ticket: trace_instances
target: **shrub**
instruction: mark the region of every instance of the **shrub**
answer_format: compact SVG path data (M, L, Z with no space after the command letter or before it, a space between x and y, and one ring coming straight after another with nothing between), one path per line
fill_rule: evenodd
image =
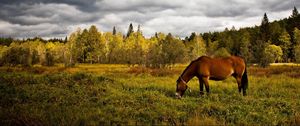
M15 47L12 47L5 52L2 58L3 65L4 64L6 64L11 66L15 66L19 64L21 64L23 66L31 66L32 64L32 56L30 52L30 49L25 47L17 46L13 46Z
M268 45L265 49L265 53L266 55L265 59L266 58L272 63L277 62L275 61L280 62L282 60L283 52L280 46L278 46L271 44L272 45Z

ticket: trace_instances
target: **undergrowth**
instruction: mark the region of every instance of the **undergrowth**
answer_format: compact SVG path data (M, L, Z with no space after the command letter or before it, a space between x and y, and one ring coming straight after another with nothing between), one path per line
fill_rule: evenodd
M196 78L192 79L188 84L192 92L186 92L183 98L179 100L174 98L176 80L183 68L177 68L163 71L147 69L141 70L137 68L132 69L124 67L120 68L110 66L111 68L102 67L102 72L96 72L94 66L75 67L73 71L69 69L56 72L39 74L28 71L0 72L0 124L5 125L120 125L186 125L299 125L300 115L300 95L300 79L288 75L278 74L278 70L267 70L263 69L262 71L273 71L269 76L257 76L254 72L259 72L259 68L250 68L248 96L245 97L238 93L237 84L233 78L218 82L210 81L211 93L199 97L199 84ZM290 73L288 68L284 68L283 72Z

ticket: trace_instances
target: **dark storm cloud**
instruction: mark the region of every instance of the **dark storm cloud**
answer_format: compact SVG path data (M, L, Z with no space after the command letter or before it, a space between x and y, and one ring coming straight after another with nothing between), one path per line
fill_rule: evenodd
M297 6L295 7L299 6L298 7L300 6L300 1L298 0L268 0L266 1L261 1L262 4L260 5L260 9L269 11L274 12L278 12L287 10L291 10L293 8L291 7Z
M285 1L279 0L253 0L249 1L241 0L190 0L0 0L0 36L25 37L41 36L42 37L63 37L69 34L78 27L86 28L94 24L102 31L110 31L114 25L123 33L125 33L129 23L140 24L142 25L143 33L147 36L153 35L156 31L169 32L182 37L188 35L192 32L205 32L209 31L222 30L226 27L236 26L236 28L241 27L257 25L261 20L263 13L267 12L268 16L275 19L285 18L290 15L294 6L300 7L300 0L289 0Z
M4 0L0 1L0 6L1 4L4 5L11 5L26 4L31 5L39 3L50 4L48 3L63 4L73 5L77 7L81 10L88 11L93 11L97 8L92 5L95 5L96 0Z
M2 21L0 24L0 36L25 37L32 37L36 36L47 37L63 37L67 35L72 29L70 29L70 25L74 25L86 23L90 22L94 22L99 19L99 16L93 14L93 11L96 11L97 7L95 7L95 1L86 1L56 0L58 1L53 0L49 1L43 0L30 0L26 1L20 0L12 0L10 1L0 1L0 9L1 7L0 16L0 21Z
M2 9L0 13L1 19L15 24L28 25L33 25L41 23L47 23L68 22L85 22L92 21L98 19L98 17L92 15L81 11L76 9L76 7L68 5L69 4L56 4L52 3L47 4L43 3L30 4L24 3L19 3L15 4L0 4L0 8Z
M100 10L110 11L114 12L119 11L131 11L133 10L145 13L145 12L156 11L157 11L168 8L171 9L182 7L182 2L178 2L177 0L172 1L158 0L121 0L113 2L109 0L102 0L104 1L97 2L97 6L98 6Z

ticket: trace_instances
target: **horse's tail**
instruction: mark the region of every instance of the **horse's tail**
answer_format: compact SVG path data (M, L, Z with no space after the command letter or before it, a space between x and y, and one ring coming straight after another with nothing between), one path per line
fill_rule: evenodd
M246 90L248 87L248 83L247 70L245 66L245 70L242 77L242 81L240 82L242 82L242 86L243 90Z

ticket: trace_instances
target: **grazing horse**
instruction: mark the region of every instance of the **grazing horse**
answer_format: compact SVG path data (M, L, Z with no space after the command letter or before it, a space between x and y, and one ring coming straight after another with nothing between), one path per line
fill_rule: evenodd
M200 86L200 95L204 95L203 89L203 85L204 83L207 93L209 93L209 80L217 80L215 81L224 80L232 75L236 79L238 86L239 91L240 93L242 89L244 97L246 94L246 90L248 86L248 80L246 68L246 64L242 58L236 56L232 56L224 58L211 58L207 56L202 56L197 59L193 61L190 63L179 77L177 81L176 94L175 94L177 98L181 98L188 87L187 84L195 75L199 80Z

